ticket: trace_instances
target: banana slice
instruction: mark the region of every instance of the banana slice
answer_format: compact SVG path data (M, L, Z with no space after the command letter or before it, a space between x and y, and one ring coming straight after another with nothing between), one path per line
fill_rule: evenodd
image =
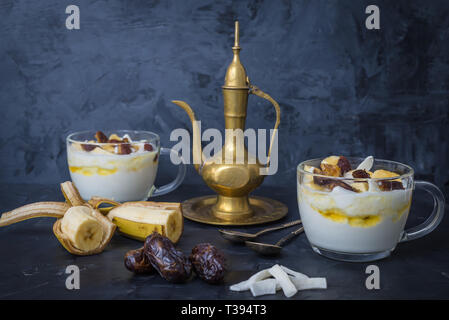
M167 237L174 243L178 241L182 234L183 228L183 218L180 203L154 202L149 202L143 201L141 202L128 202L112 209L107 216L113 223L115 223L121 232L126 235L137 240L144 241L146 237L155 231Z
M380 169L382 170L377 170L372 174L371 178L387 178L398 177L399 175L397 173Z
M94 250L100 246L103 236L103 228L99 221L93 217L91 213L92 209L86 206L75 206L68 209L61 221L61 230L71 241L74 246L79 249L86 252Z
M338 166L337 165L340 158L340 156L329 156L322 160L321 164L325 164L334 166Z

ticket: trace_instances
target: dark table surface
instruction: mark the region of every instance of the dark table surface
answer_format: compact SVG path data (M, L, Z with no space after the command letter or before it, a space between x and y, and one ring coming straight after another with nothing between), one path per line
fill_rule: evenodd
M232 244L221 238L215 226L204 225L186 220L183 235L177 246L187 254L198 242L210 242L222 249L227 258L229 270L223 285L209 285L196 278L185 284L170 284L157 275L135 276L123 267L123 256L128 250L138 248L142 243L118 235L114 236L106 251L96 256L79 257L69 254L58 242L52 232L53 218L32 219L0 229L0 299L202 299L253 299L250 292L231 292L228 285L244 280L257 271L277 263L311 276L327 278L328 290L311 290L298 292L292 299L449 299L449 218L445 217L441 225L431 234L421 239L399 245L390 258L371 263L349 263L330 260L313 253L305 235L301 235L286 246L280 256L271 258L260 257L242 245ZM52 186L31 184L12 185L0 184L0 196L1 212L8 211L22 205L39 201L64 201L57 185ZM288 205L289 213L283 222L299 218L295 188L274 188L261 186L254 194L274 198ZM431 208L431 198L416 190L408 225L413 225L423 221ZM174 192L158 199L162 201L179 201L212 193L204 185L184 185ZM380 269L380 290L366 290L365 283L368 274L364 273L369 264L376 264ZM65 270L68 265L77 265L80 269L80 290L68 290L65 286L66 277ZM262 240L274 242L291 229L263 236ZM276 295L263 296L257 299L285 299L280 290ZM235 229L253 231L259 230L262 226Z

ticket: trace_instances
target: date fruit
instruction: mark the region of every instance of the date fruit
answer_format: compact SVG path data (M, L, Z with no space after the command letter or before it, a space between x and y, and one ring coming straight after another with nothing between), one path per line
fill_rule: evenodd
M355 170L352 172L352 176L355 178L370 178L369 172L368 174L365 170L362 170L358 169L360 170Z
M346 172L347 172L351 170L351 165L349 161L346 157L342 156L340 156L339 161L338 159L337 165L340 169L343 176Z
M98 143L107 143L108 141L108 137L101 131L97 131L95 135L95 137Z
M382 191L389 191L398 190L402 190L404 189L403 184L399 181L395 181L383 180L378 182L379 189Z
M329 186L332 191L337 186L347 190L350 191L356 192L351 186L344 182L339 180L334 180L329 183Z
M131 145L127 143L121 143L119 144L118 145L118 149L117 153L120 154L128 154L132 153Z
M200 278L208 283L213 284L219 283L223 280L225 272L225 259L223 254L214 246L208 243L202 243L195 246L192 250L191 254L189 258L195 271L199 278Z
M128 251L125 256L124 261L125 266L128 270L137 274L141 274L152 273L154 272L154 268L148 260L144 253L144 248L142 247L143 248Z
M151 264L161 276L169 282L178 283L186 281L191 277L192 271L192 266L190 261L181 251L176 249L174 245L168 238L163 236L156 232L155 232L146 238L144 248L144 253Z

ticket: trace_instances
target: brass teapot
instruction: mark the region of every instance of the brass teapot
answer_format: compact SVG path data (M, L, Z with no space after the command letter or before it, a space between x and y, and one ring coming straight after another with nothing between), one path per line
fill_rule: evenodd
M201 142L201 132L193 111L186 102L177 100L171 101L186 111L192 123L193 131L193 159L194 167L202 177L207 185L218 194L212 201L206 217L199 218L194 216L184 215L188 218L206 223L219 224L253 224L276 220L285 215L287 210L285 206L276 202L277 208L277 214L274 218L269 211L275 209L267 207L267 203L250 203L249 194L263 182L265 175L260 173L269 166L271 150L280 121L280 109L278 104L267 94L250 84L245 69L240 61L239 54L241 48L239 44L239 23L235 21L235 42L232 48L234 54L233 59L227 70L223 87L225 127L227 129L240 129L244 132L247 113L248 94L254 94L270 101L276 109L276 119L268 153L267 162L264 166L243 145L243 140L239 142L236 136L230 136L226 135L225 142L220 153L206 159L202 151ZM268 212L258 212L266 217L264 218L254 219L255 212L264 210ZM188 211L196 210L194 206L190 206ZM237 146L238 142L242 143L243 149Z

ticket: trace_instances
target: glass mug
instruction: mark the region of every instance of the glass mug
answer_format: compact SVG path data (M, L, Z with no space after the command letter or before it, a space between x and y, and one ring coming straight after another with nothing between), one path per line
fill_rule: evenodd
M320 164L323 159L314 159L300 163L297 168L297 181L298 203L301 218L307 238L315 252L326 257L341 261L362 262L372 261L384 258L390 255L398 243L412 240L422 237L434 230L442 220L444 212L444 198L442 192L434 184L423 181L414 181L414 172L411 167L394 161L375 159L373 167L370 171L382 169L397 173L400 177L371 179L336 177L330 177L305 171L305 165L320 168ZM434 208L427 220L418 226L403 230L409 213L414 187L421 188L430 193L434 200ZM365 192L353 192L337 185L343 182L349 185L356 183L365 183L370 188ZM326 179L326 183L332 183L333 189L322 187L314 182L320 179ZM356 168L364 159L347 157L352 167ZM392 187L392 181L402 183L402 189ZM379 189L380 184L383 188Z
M158 167L160 155L169 155L173 153L181 159L180 155L172 149L160 147L160 137L155 133L147 131L115 130L113 131L103 131L108 138L112 133L121 137L125 136L130 139L126 146L120 146L115 142L99 143L94 140L96 131L83 131L70 134L66 140L68 165L72 181L78 189L83 199L88 200L94 196L108 198L120 202L145 200L151 196L158 196L169 193L177 188L184 179L186 171L185 165L181 160L176 178L169 184L156 188L154 184ZM124 148L122 152L119 148Z

